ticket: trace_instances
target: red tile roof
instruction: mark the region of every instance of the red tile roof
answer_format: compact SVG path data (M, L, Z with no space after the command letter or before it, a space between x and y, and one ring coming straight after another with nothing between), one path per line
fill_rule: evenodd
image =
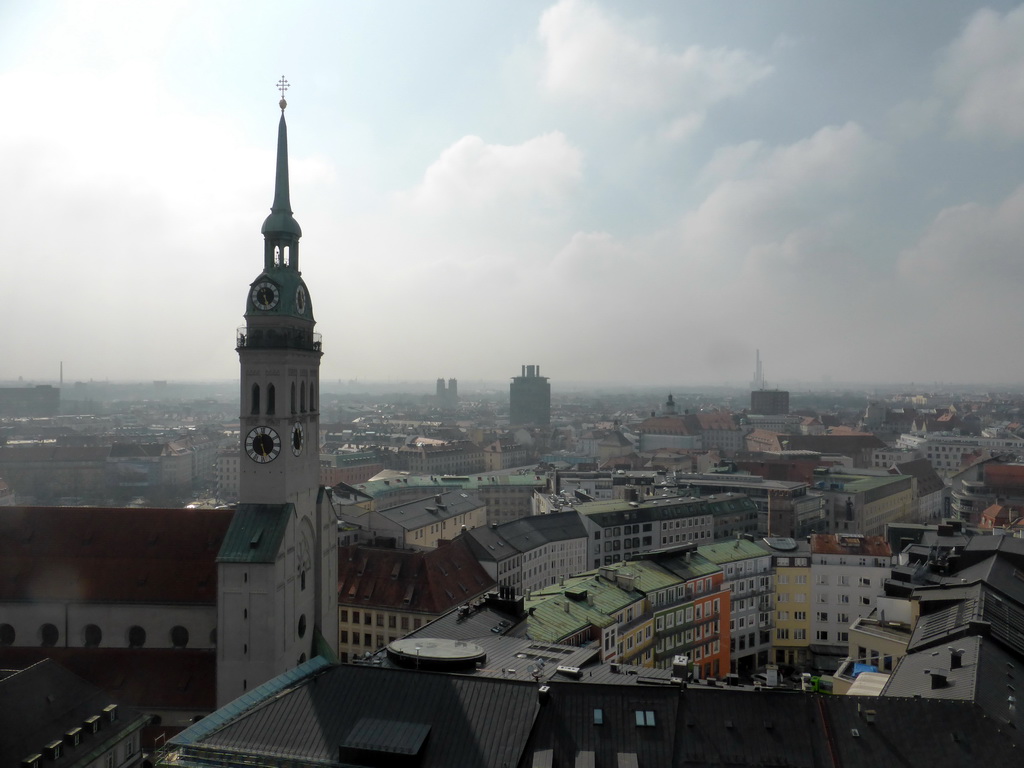
M27 600L215 604L217 593L216 555L232 518L233 510L185 509L150 509L0 506L0 601Z
M478 562L467 545L460 538L429 551L420 551L366 547L357 545L339 548L339 606L371 607L433 614L438 615L457 606L491 588L495 583Z
M884 536L867 536L843 534L812 534L810 543L811 553L816 554L860 555L883 557L888 557L892 554L890 546Z

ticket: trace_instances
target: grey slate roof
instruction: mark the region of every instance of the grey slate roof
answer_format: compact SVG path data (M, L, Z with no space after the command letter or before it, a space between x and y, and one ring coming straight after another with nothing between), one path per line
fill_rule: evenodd
M159 765L183 768L213 764L286 764L293 766L395 765L524 768L539 766L654 766L664 768L717 765L870 768L882 766L942 766L1016 765L1020 756L1013 729L1007 729L977 706L966 702L894 697L864 698L700 687L587 685L551 679L544 690L529 682L345 665L313 673L247 709L230 713L226 721L190 744L174 738Z
M482 507L483 503L473 494L457 490L442 493L440 505L433 496L417 500L379 511L376 514L392 522L405 530L413 530L440 520L446 520Z
M498 531L512 546L524 552L548 543L583 538L587 538L588 534L577 512L570 511L521 518L498 526Z
M909 654L900 661L883 690L882 695L936 699L973 701L991 718L998 723L1011 725L1018 730L1024 729L1024 711L1016 706L1018 669L1024 668L1019 657L1009 653L995 641L979 636L959 638L950 647L957 651L963 650L960 668L952 668L950 650L946 647ZM934 687L931 672L939 672L943 679Z
M434 768L517 765L540 707L534 683L343 665L312 674L289 690L269 698L190 745L183 745L184 755L219 754L222 760L231 755L260 755L266 760L288 759L299 765L396 764L388 761L403 753L419 752L418 767ZM339 763L339 746L344 749Z
M0 766L19 766L23 759L42 752L45 745L62 740L66 731L81 727L87 718L103 715L104 708L116 702L103 691L50 660L44 660L0 680ZM82 732L79 746L66 745L61 758L44 760L42 764L54 768L91 763L86 757L95 750L106 749L129 732L139 730L150 719L136 710L118 704L118 717L112 722L105 722L97 734Z

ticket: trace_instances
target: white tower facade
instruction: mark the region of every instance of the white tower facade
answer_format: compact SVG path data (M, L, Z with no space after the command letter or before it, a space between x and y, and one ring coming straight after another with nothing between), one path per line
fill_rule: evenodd
M263 269L246 291L245 326L237 332L237 348L240 361L240 424L242 436L239 477L239 503L219 554L217 694L218 707L273 677L319 654L333 656L337 647L337 523L319 483L319 370L322 351L309 293L299 270L299 227L290 208L285 100L281 99L274 203L261 231L264 237Z

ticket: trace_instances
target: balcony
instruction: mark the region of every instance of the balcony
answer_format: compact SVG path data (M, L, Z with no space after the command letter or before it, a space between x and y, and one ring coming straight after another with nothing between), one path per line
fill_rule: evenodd
M322 334L298 328L255 328L239 327L236 334L236 349L292 349L309 351L317 353L322 353Z

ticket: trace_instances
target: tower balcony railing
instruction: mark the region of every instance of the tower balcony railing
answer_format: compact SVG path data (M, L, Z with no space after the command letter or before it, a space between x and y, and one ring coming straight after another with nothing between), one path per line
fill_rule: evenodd
M257 328L251 329L243 326L238 329L236 335L236 349L292 349L316 352L322 352L322 334L298 328Z

